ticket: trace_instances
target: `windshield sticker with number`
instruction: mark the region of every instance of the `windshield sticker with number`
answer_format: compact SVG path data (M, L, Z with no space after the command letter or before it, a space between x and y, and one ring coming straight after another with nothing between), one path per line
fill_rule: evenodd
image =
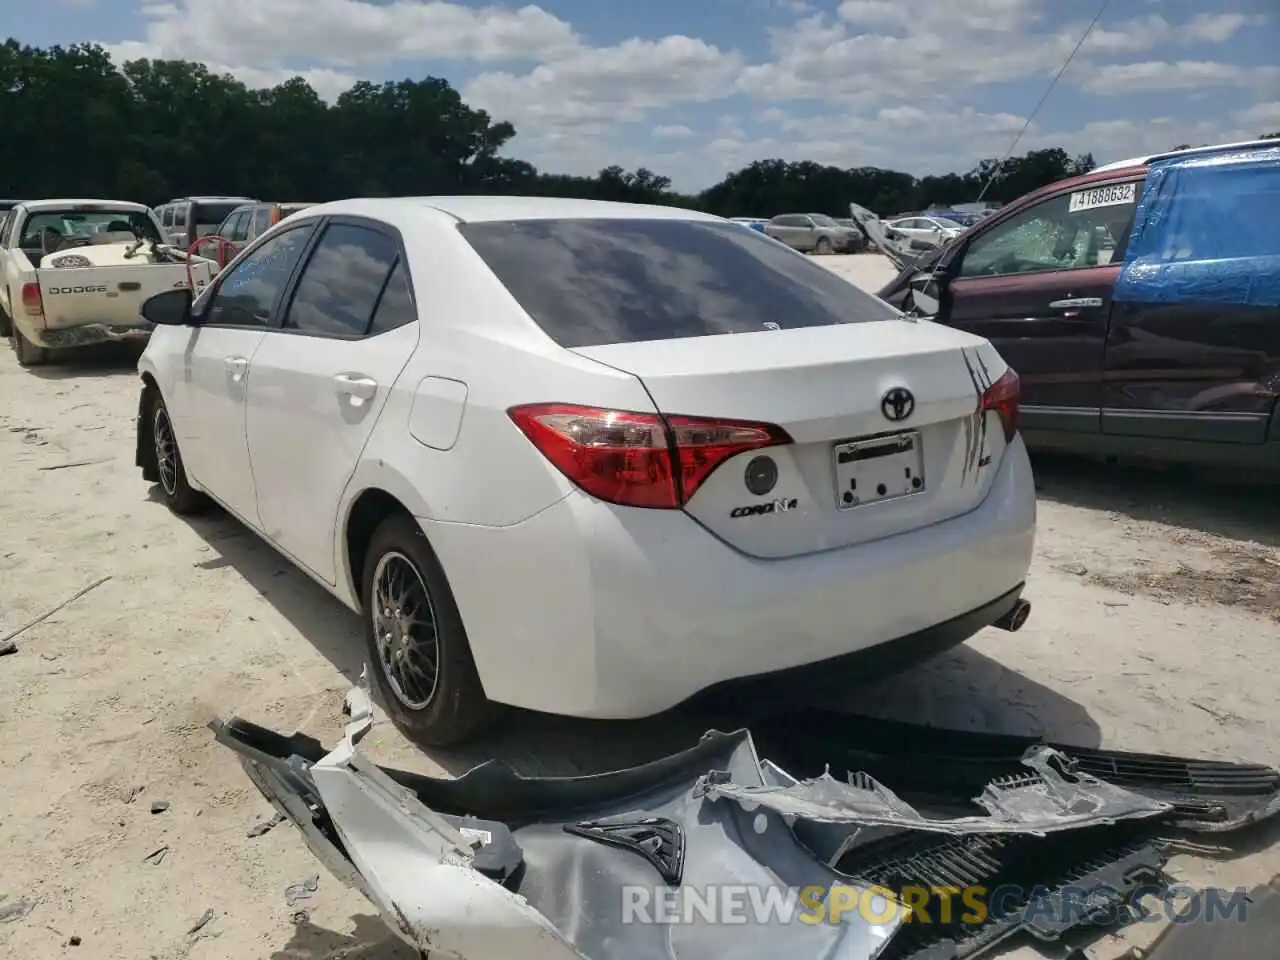
M1137 183L1129 183L1110 185L1077 192L1070 195L1068 211L1074 213L1103 207L1135 203Z

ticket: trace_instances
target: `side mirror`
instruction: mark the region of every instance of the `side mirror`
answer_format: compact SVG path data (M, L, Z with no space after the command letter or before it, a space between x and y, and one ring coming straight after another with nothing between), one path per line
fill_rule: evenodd
M189 288L183 287L165 291L152 295L141 306L141 316L150 323L159 326L187 326L191 321L192 292Z

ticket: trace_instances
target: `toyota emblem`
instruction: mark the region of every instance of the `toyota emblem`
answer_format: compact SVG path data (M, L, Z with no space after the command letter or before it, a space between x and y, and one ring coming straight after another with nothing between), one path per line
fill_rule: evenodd
M881 410L886 419L895 422L903 421L909 418L915 410L915 399L910 391L902 387L894 387L884 394L881 403Z

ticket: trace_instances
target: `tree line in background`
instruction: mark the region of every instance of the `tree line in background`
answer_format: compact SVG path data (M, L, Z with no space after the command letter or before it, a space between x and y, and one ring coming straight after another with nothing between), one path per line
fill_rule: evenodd
M1038 150L1002 161L986 160L969 172L923 177L872 167L839 168L806 161L759 160L694 196L673 192L670 179L643 168L631 172L611 165L592 177L545 173L527 162L498 155L517 133L513 125L468 106L448 82L439 78L385 83L359 82L329 105L300 77L260 91L192 62L136 60L117 67L102 48L90 44L40 49L9 40L0 49L0 112L7 134L0 138L0 195L18 198L69 196L132 199L155 205L173 197L204 194L246 195L265 199L321 201L353 196L470 193L545 195L673 204L730 216L765 216L784 211L826 212L841 217L851 200L882 214L971 201L987 186L985 200L1009 201L1033 189L1094 167L1092 155L1073 157L1061 148Z

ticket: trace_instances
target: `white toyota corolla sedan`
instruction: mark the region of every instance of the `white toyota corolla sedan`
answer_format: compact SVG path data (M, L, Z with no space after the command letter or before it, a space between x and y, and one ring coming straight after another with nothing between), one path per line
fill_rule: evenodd
M1021 596L1034 545L1035 499L1030 464L1017 428L1018 378L985 339L904 316L788 247L726 220L673 208L545 198L462 197L347 200L307 208L251 243L194 301L184 288L153 296L143 313L156 326L142 361L136 462L177 514L217 502L364 618L371 669L391 717L423 743L455 743L474 735L506 704L583 718L634 718L660 712L708 689L792 678L862 675L912 664L992 624L1017 630L1030 607Z

